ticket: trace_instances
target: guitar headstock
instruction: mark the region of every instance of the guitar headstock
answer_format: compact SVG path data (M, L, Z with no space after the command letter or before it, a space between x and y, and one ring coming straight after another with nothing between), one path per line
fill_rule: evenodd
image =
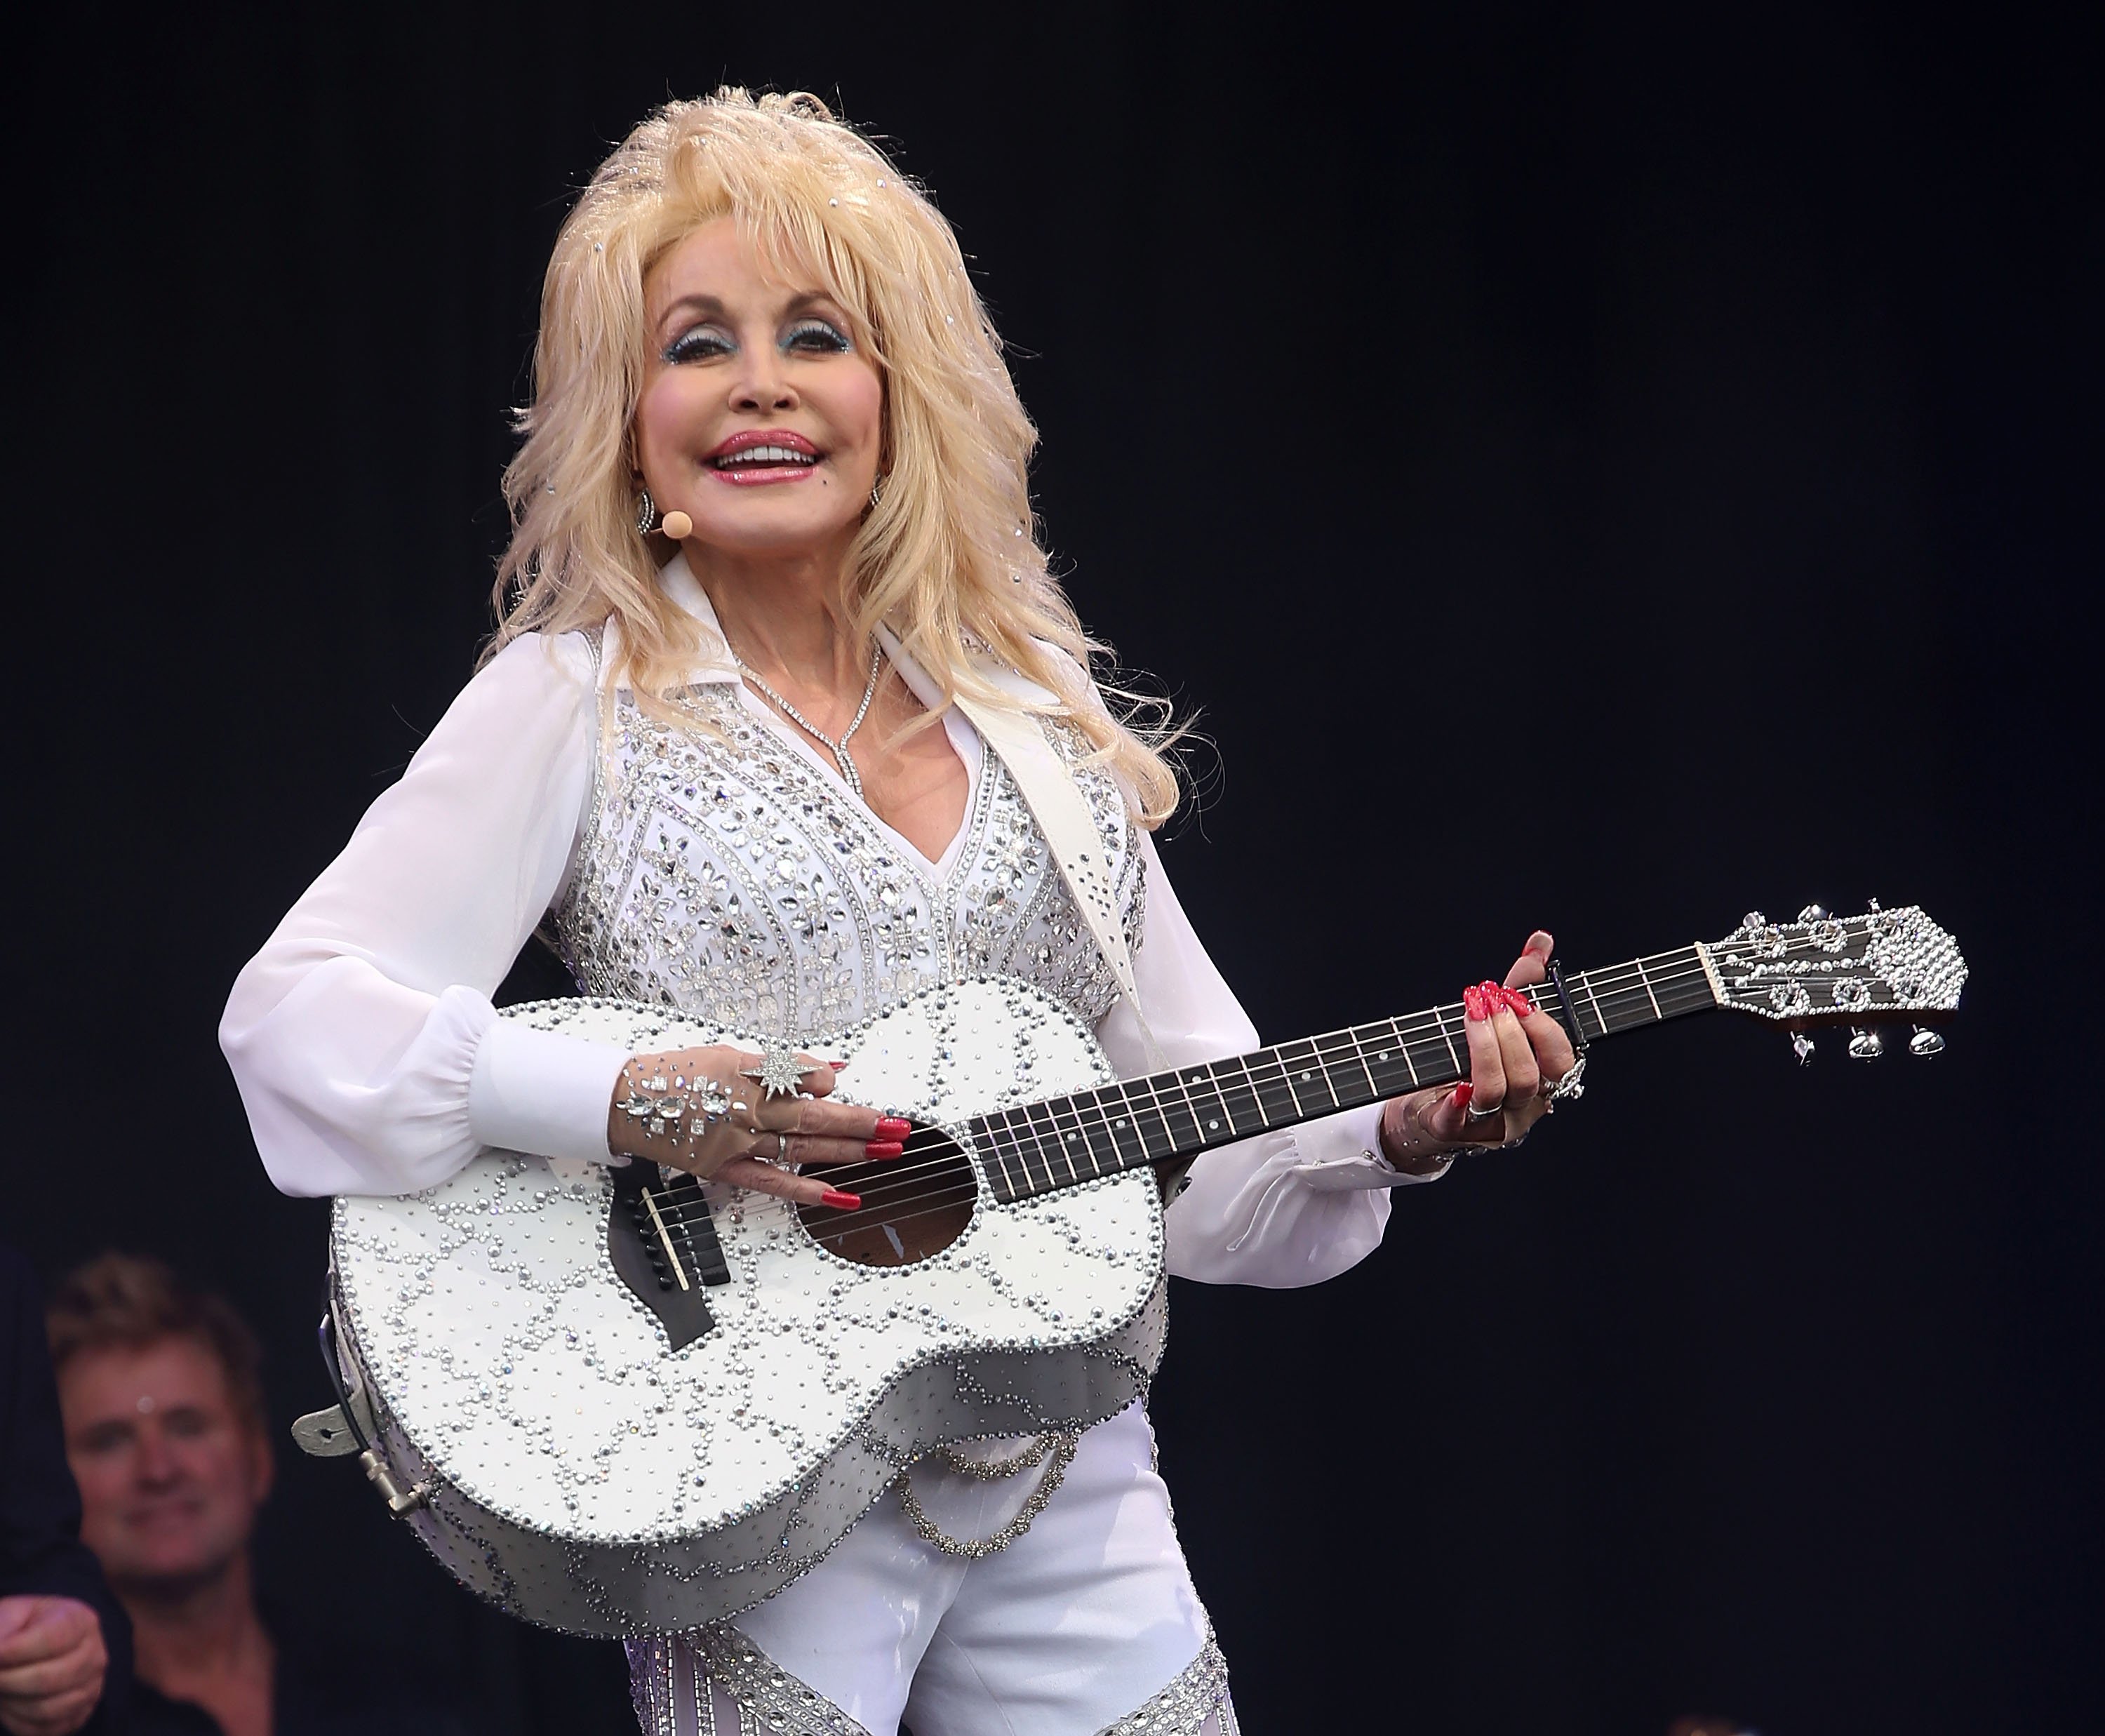
M1908 1046L1915 1054L1935 1054L1944 1043L1929 1027L1943 1021L1956 1009L1968 970L1955 939L1915 906L1884 911L1874 900L1864 915L1839 918L1810 906L1792 923L1771 923L1759 912L1750 913L1731 934L1702 948L1721 1006L1768 1018L1794 1031L1794 1045L1803 1061L1812 1051L1808 1027L1838 1025L1856 1027L1849 1052L1861 1059L1877 1056L1884 1047L1875 1033L1864 1028L1875 1022L1905 1020L1918 1027Z

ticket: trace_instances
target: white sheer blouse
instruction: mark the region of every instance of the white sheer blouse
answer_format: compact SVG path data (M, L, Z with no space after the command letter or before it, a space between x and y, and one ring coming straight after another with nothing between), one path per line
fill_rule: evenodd
M440 1183L489 1146L606 1161L608 1104L625 1054L497 1018L490 997L545 915L561 897L576 861L592 789L597 724L592 661L583 638L516 640L472 679L396 783L369 808L343 851L296 904L235 982L219 1032L273 1182L291 1195L398 1194ZM1379 1243L1388 1215L1388 1189L1410 1180L1379 1157L1371 1107L1207 1151L1167 1215L1169 1270L1187 1278L1275 1287L1315 1283L1354 1264ZM1258 1036L1191 928L1145 834L1145 925L1133 963L1142 1009L1169 1066L1209 1063L1257 1048ZM1101 1020L1096 1034L1120 1077L1151 1070L1133 1011L1122 1000ZM740 685L746 704L796 752L812 754L789 726ZM667 588L713 629L707 598L682 571ZM945 723L969 767L981 752L968 725L953 711ZM902 655L901 672L926 699L933 687ZM737 680L735 671L704 665L695 678Z

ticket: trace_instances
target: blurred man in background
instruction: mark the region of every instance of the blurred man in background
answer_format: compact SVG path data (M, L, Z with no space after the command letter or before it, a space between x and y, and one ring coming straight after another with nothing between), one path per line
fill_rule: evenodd
M39 1298L29 1263L12 1250L0 1247L0 1729L12 1736L95 1736L118 1730L128 1654L128 1627L90 1552L79 1541L80 1501L67 1466Z
M51 1357L56 1367L68 1455L84 1502L82 1537L94 1550L134 1624L137 1675L130 1728L141 1736L325 1736L387 1722L391 1736L455 1736L453 1718L374 1670L319 1664L291 1655L258 1610L251 1564L250 1537L275 1476L253 1334L224 1300L187 1288L159 1263L109 1254L72 1273L54 1292L48 1313Z

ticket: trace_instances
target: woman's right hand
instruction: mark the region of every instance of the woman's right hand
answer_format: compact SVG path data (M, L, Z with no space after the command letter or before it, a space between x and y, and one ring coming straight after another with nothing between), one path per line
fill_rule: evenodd
M865 1107L829 1100L838 1081L838 1067L799 1054L803 1068L798 1094L771 1096L748 1071L759 1067L762 1057L728 1045L714 1045L633 1056L616 1085L610 1106L608 1143L613 1154L663 1163L697 1175L803 1202L855 1209L858 1198L829 1188L823 1179L796 1173L801 1166L858 1163L899 1157L910 1124Z

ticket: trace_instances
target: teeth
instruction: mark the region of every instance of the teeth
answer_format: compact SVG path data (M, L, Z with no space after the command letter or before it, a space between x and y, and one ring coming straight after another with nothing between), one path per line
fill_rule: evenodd
M775 445L763 445L747 448L724 456L716 461L719 468L752 465L779 464L810 465L817 462L813 456L787 447Z

